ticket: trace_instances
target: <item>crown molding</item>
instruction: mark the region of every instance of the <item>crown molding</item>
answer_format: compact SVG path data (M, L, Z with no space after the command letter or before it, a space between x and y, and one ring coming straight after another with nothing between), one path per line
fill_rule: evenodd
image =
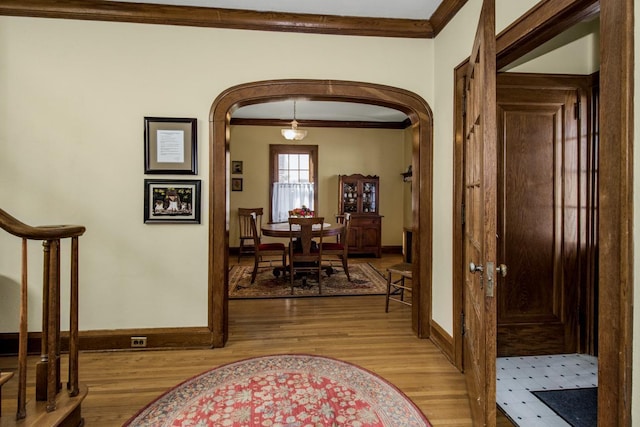
M448 23L462 7L466 4L467 0L443 0L443 1L433 14L428 22L430 22L434 32L434 36L438 35L440 32Z
M299 127L334 128L357 128L380 129L405 129L411 125L410 119L398 122L354 121L328 120L314 120L296 119ZM292 120L270 119L255 119L231 118L230 125L247 126L290 126Z
M3 0L0 4L0 15L68 19L156 24L235 29L324 34L432 39L448 23L467 0L444 0L435 12L431 20L395 19L270 12L187 6L164 5L97 0ZM431 21L435 23L436 31Z

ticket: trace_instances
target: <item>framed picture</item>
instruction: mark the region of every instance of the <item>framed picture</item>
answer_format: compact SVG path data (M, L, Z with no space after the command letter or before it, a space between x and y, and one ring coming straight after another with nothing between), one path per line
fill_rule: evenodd
M170 118L144 117L144 158L146 174L197 174L197 118Z
M176 180L144 179L144 223L179 223L200 224L200 220L201 200L200 201L201 187L201 180Z
M241 161L233 161L232 160L231 165L232 174L242 174L243 172L243 162Z
M241 178L232 178L231 181L231 190L234 191L243 191L243 179Z

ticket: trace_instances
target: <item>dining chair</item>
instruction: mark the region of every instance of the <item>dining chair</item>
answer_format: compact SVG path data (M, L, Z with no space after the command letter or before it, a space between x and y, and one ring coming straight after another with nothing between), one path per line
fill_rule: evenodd
M322 261L322 246L324 222L324 217L317 217L305 218L291 217L288 219L289 225L289 268L291 288L291 293L294 294L294 277L297 275L303 275L303 282L306 282L307 273L316 273L320 295L322 292L321 283ZM316 231L317 243L313 238L314 231Z
M393 301L410 306L412 305L411 299L405 299L405 291L409 292L409 296L412 296L412 292L413 288L407 284L405 280L408 279L412 282L412 264L408 263L399 263L387 268L387 285L385 303L385 312L389 312L389 302ZM399 275L398 280L393 280L393 274Z
M251 225L251 219L252 214L255 214L257 224L258 236L261 239L261 231L263 212L263 208L238 208L239 241L238 258L238 264L241 258L244 254L249 254L253 255L255 251L254 244L254 237Z
M344 214L335 216L337 221L343 224L343 231L338 236L337 242L326 242L322 243L322 248L323 260L328 256L336 256L341 262L348 281L351 281L348 266L348 257L349 235L351 216L348 212Z
M258 231L257 222L257 215L253 214L249 216L250 220L250 226L252 231L254 252L254 266L252 271L251 282L253 284L256 278L260 262L269 262L269 266L272 266L272 259L265 260L263 257L273 257L277 256L281 258L281 263L274 272L277 276L279 271L286 272L286 262L287 250L284 243L261 243L261 238Z

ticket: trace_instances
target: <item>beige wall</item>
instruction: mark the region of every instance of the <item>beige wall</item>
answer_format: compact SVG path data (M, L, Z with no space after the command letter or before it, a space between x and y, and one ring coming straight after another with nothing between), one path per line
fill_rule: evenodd
M208 119L212 102L224 89L246 82L284 78L336 79L371 82L408 89L429 101L433 96L433 40L296 34L121 23L12 17L0 17L0 191L3 209L29 224L79 223L87 226L87 234L80 240L82 284L80 322L81 330L200 326L207 325L207 268L209 136ZM194 117L198 119L198 176L145 175L143 167L143 117ZM202 225L172 224L143 224L143 179L160 177L202 179ZM0 233L0 332L17 331L20 241L6 233ZM41 290L41 251L38 242L30 244L30 329L39 330ZM358 156L359 161L321 158L323 164L335 163L336 170L380 173L384 159ZM396 169L393 178L384 178L381 193L388 204L392 197L391 179L400 179ZM280 52L295 51L299 60L293 63L280 61ZM323 203L332 214L337 202L328 198ZM385 153L386 157L396 156L395 150ZM359 138L367 139L364 130Z
M299 143L318 146L319 179L318 183L319 191L317 214L326 218L327 222L333 222L338 211L338 175L359 173L365 175L376 175L380 177L379 212L384 216L382 224L382 246L400 246L402 242L402 225L404 210L403 192L405 186L400 175L406 168L405 161L404 130L317 128L303 128L308 130L308 136ZM280 127L232 126L230 141L230 160L243 160L243 191L230 193L230 246L238 247L237 215L235 210L239 207L265 207L265 221L269 218L268 210L269 202L269 144L286 144L280 133Z

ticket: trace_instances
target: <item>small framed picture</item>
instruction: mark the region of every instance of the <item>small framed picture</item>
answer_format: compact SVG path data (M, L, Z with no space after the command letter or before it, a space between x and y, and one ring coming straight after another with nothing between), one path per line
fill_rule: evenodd
M144 152L145 174L197 174L197 118L172 118L144 117Z
M243 162L241 161L233 161L232 160L231 165L232 174L242 174L243 172Z
M201 180L176 180L144 179L144 223L179 223L200 224L200 218L201 202L200 198L201 190Z
M231 190L234 191L243 191L243 179L241 178L232 178L231 181Z

